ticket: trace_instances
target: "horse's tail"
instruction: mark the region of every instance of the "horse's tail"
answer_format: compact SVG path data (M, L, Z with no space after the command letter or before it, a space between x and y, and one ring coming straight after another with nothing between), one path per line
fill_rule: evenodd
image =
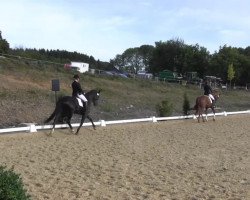
M197 110L197 104L195 105L188 110Z
M44 121L44 123L48 123L49 122L53 119L54 119L54 118L56 114L56 108L52 114L51 114L49 118Z

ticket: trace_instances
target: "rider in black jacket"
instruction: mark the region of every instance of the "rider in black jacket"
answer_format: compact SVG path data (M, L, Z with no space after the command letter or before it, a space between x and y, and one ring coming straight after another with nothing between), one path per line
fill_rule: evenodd
M209 85L207 81L205 81L204 86L204 95L206 95L210 97L212 101L212 106L215 107L215 99L213 95L212 94L212 89L210 85Z
M84 91L83 91L79 82L80 78L79 75L74 75L74 80L71 85L72 87L72 95L73 97L77 97L81 99L83 102L86 108L87 102L88 101L84 95Z

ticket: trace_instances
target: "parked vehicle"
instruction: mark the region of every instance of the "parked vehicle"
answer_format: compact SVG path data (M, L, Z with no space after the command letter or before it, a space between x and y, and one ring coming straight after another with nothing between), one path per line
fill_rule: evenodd
M65 63L64 68L67 69L75 70L81 73L84 73L89 71L89 65L88 63L78 62L71 62L70 64L66 64Z
M158 75L159 80L163 81L176 82L180 81L182 78L183 77L179 76L177 72L173 72L169 70L164 70L161 72L159 72L159 77Z
M196 72L186 72L185 75L184 79L188 82L186 83L197 84L198 84L202 82L202 79L198 77L198 73Z

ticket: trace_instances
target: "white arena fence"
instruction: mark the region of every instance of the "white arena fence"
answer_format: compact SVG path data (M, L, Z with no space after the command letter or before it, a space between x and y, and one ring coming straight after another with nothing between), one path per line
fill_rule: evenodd
M115 124L133 123L140 122L153 122L173 120L195 119L196 119L196 115L189 115L187 116L182 116L162 117L158 117L152 116L154 117L135 119L120 120L110 121L100 120L97 122L93 123L97 126L103 126ZM34 123L24 123L22 124L26 126L24 127L18 127L10 128L0 129L0 134L3 133L23 132L28 132L32 133L37 132L37 130L51 129L53 125L37 125ZM216 116L224 116L242 114L250 114L250 110L245 110L247 111L226 112L226 111L219 113L215 113ZM54 127L57 128L68 128L68 124L58 124ZM78 127L80 123L75 123L71 125L73 126L71 127ZM83 126L91 126L93 125L89 122L90 123L84 123ZM213 113L209 113L208 116L213 116Z

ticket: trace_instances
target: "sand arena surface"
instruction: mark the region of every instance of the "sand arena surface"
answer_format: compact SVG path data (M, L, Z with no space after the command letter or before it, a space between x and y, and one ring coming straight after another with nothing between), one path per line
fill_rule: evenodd
M106 127L98 127L95 131L90 127L83 127L79 136L69 134L67 129L56 130L52 137L46 137L47 130L32 134L28 133L22 134L0 135L0 164L5 164L9 167L13 166L15 171L21 175L28 191L34 200L72 200L99 199L124 200L145 199L156 200L163 199L190 200L211 199L250 200L250 114L237 116L217 117L216 122L211 121L199 124L193 120L186 120L151 123L134 123L123 125L110 125Z

